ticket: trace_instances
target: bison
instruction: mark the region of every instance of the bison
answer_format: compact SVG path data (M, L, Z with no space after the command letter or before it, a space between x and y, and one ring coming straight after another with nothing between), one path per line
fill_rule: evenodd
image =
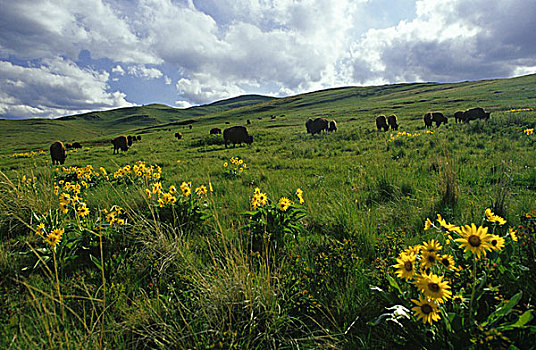
M384 116L386 115L379 115L375 120L378 131L381 131L382 128L384 131L388 131L389 127L389 126L387 123L387 118Z
M176 132L175 134L175 138L180 139L182 139L183 135L181 132Z
M227 148L227 142L233 142L233 147L237 144L245 143L249 145L253 142L253 136L249 135L246 127L242 126L234 126L232 127L226 128L223 132L224 144L225 142L225 148Z
M335 120L333 120L329 122L328 132L329 130L329 132L336 131L337 131L337 124Z
M141 135L138 135L137 137L137 141L141 141Z
M79 142L76 142L72 143L71 147L74 149L81 149L82 147L82 146Z
M112 143L114 147L114 151L113 154L117 153L115 152L119 153L119 149L120 149L124 152L128 150L128 141L126 136L120 136L115 138L110 142Z
M394 130L398 130L397 118L398 117L394 114L391 115L387 117L387 122L391 129Z
M210 131L210 135L214 135L221 134L222 132L220 128L212 128Z
M53 165L57 163L61 164L63 165L65 160L67 156L65 147L61 141L55 141L50 147L50 151L52 162Z
M312 134L312 135L321 133L323 131L328 131L329 127L329 123L327 119L325 118L320 117L313 120L309 119L306 123L307 132Z
M472 108L463 112L463 114L462 119L464 123L468 123L472 120L481 119L488 120L490 117L490 112L485 112L482 108L478 107L476 108Z
M71 143L67 143L64 145L66 149L70 149L74 147L73 146Z
M190 124L188 126L189 129L192 129L193 126Z
M462 111L458 111L454 113L454 118L456 123L462 122L463 120L463 113Z
M248 119L247 118L246 124L249 125L251 124L251 121Z
M437 127L438 127L443 123L447 124L448 123L448 119L442 113L438 112L429 112L425 114L424 118L425 128L430 127L432 126L432 122L435 122L436 126Z
M131 147L133 142L133 139L131 135L128 135L127 138L127 143L129 147Z

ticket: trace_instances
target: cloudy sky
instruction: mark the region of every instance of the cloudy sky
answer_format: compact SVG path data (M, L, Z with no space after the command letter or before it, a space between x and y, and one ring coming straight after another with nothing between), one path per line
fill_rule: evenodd
M517 76L536 72L536 0L0 0L0 118L52 117L140 104L159 103L180 107L209 103L217 100L250 93L284 96L338 86L427 81L447 82Z

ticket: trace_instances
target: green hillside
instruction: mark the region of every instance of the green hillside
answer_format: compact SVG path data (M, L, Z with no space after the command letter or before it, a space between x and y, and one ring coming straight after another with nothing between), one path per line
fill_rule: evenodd
M4 151L10 152L18 150L39 149L54 140L89 142L105 139L121 133L142 133L159 128L170 128L181 127L187 124L199 125L210 124L224 126L228 124L244 124L247 119L253 120L271 117L273 124L294 125L303 123L304 119L316 116L329 116L341 122L370 119L379 114L397 114L402 125L418 125L424 111L435 110L451 115L456 111L478 106L493 112L517 108L533 106L536 95L536 74L516 78L452 83L417 83L362 87L347 87L324 90L278 99L257 95L247 95L220 101L211 104L183 109L178 109L160 104L155 104L68 116L53 120L47 119L15 120L0 120L0 145ZM284 120L278 118L284 114Z

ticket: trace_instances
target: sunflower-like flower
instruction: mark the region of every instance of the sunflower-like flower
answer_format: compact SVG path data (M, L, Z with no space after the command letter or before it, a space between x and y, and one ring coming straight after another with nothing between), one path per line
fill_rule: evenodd
M486 251L490 251L493 249L490 243L491 237L487 232L489 228L480 226L477 228L473 222L470 227L469 225L462 226L460 235L463 237L455 239L456 242L460 243L460 248L465 248L464 252L469 251L475 253L478 259L481 255L486 256Z
M284 197L282 197L279 201L278 205L280 210L283 211L287 211L288 209L292 204L292 203L288 198Z
M432 225L432 223L430 219L428 217L425 221L424 226L424 231L426 231L430 229Z
M150 199L152 195L150 194L152 193L150 189L145 189L145 194L146 192L147 198L148 198Z
M495 222L499 224L500 225L502 225L506 224L506 220L503 218L493 213L490 208L487 208L485 211L486 218L491 222Z
M440 314L439 305L435 302L428 299L422 296L419 296L419 300L411 299L417 305L411 309L414 311L418 320L422 319L423 323L428 323L431 325L440 319Z
M453 255L446 254L440 255L438 260L441 265L450 270L455 270L456 268L454 260L452 256Z
M438 303L442 303L452 296L452 293L449 289L451 288L447 282L443 280L443 276L438 276L432 273L428 274L425 273L417 277L415 283L418 289L422 291L425 296Z
M85 203L84 203L77 207L77 212L80 217L84 217L88 215L89 215L90 211L88 207L87 207Z
M440 214L437 214L438 219L436 220L439 222L440 226L444 228L448 231L460 233L461 231L459 227L457 226L446 222L446 220L442 218Z
M39 223L36 228L35 233L38 235L43 236L45 227L45 224L43 223Z
M422 250L421 248L421 259L422 257L421 264L421 269L424 270L428 269L432 266L437 263L438 259L438 255L435 251L429 252L431 251Z
M62 229L55 229L47 235L45 239L46 242L53 247L60 243L64 230Z
M517 232L517 230L512 229L514 228L509 228L509 231L508 232L511 238L514 242L517 242L518 240L518 238L516 234Z
M171 185L169 188L169 193L173 194L177 192L177 190L175 186Z
M206 195L208 191L207 192L207 187L203 185L200 186L195 189L195 193L199 196Z
M300 204L303 204L304 202L303 196L303 192L299 187L296 191L296 195L298 198Z
M396 260L398 263L392 266L397 269L396 274L399 278L403 278L407 280L412 279L415 274L415 266L416 254L406 254L403 252Z
M422 246L420 245L416 245L414 246L410 246L404 250L401 254L405 254L407 255L412 254L417 255L420 253Z
M191 182L187 182L189 183L183 181L181 185L180 184L180 188L184 196L189 196L191 193Z
M503 237L493 234L492 233L489 243L490 243L493 250L500 250L504 247L505 243L505 239Z
M434 252L438 253L437 252L442 249L442 247L439 242L433 239L427 242L423 242L422 246L421 251L426 251L431 253Z

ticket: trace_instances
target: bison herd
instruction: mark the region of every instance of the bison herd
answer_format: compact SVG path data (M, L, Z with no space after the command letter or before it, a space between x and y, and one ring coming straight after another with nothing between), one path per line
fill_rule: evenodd
M234 126L223 129L223 137L225 148L231 143L234 145L244 143L250 145L253 141L253 137L248 133L248 129L244 126ZM337 124L335 120L330 121L322 116L314 119L310 118L305 122L306 132L312 135L319 134L324 131L329 132L337 131ZM50 153L52 160L52 164L63 164L67 156L66 149L73 149L82 148L81 144L78 142L64 144L59 141L55 141L50 147ZM458 111L453 114L456 123L469 123L470 121L479 119L486 120L490 119L490 112L485 112L480 106L463 111ZM111 142L113 146L113 154L118 154L120 150L124 152L128 150L132 145L134 141L141 141L141 135L133 136L129 135L116 137ZM380 115L375 118L376 127L378 131L398 130L399 127L397 115L393 114L388 116ZM425 128L433 127L434 122L436 127L448 123L448 118L443 114L439 112L427 112L423 118ZM209 131L209 135L222 135L222 129L215 127ZM182 139L184 135L180 132L175 132L175 139ZM250 125L252 122L248 119L246 124Z

